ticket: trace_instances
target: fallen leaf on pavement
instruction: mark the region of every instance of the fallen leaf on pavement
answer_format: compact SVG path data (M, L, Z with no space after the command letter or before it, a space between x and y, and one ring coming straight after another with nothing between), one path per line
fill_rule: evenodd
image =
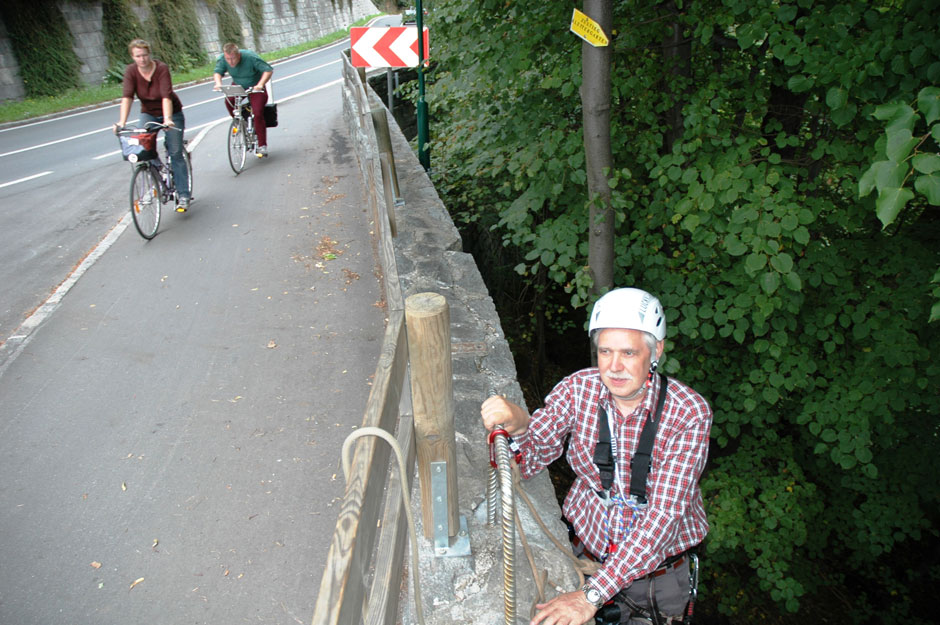
M141 577L136 580L130 585L129 590L133 589L135 586L144 581L145 578Z

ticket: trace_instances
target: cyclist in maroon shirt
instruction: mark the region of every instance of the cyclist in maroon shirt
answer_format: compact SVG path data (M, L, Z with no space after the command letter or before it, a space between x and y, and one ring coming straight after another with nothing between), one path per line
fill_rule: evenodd
M120 107L119 121L115 126L115 130L123 128L126 124L135 94L139 100L141 110L139 123L142 128L149 122L165 124L171 127L164 132L165 145L170 158L175 183L179 196L177 211L184 212L188 209L190 202L187 165L182 155L185 120L180 99L173 90L170 72L166 64L152 58L150 43L142 39L135 39L127 46L134 62L126 66L123 81L123 92Z

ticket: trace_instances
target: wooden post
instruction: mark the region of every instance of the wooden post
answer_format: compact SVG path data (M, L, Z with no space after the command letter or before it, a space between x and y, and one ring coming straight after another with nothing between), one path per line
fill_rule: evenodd
M405 313L408 340L418 471L421 487L422 517L425 536L430 539L434 534L430 463L443 461L447 463L447 510L448 536L455 536L460 526L458 510L457 475L449 309L445 297L434 293L419 293L406 298Z
M379 151L388 155L390 178L395 201L401 198L401 194L390 134L390 129L386 111L383 107L371 110Z
M397 237L397 223L395 213L395 200L391 180L392 176L391 172L390 155L385 153L380 153L380 162L382 174L383 190L387 216L388 216L389 230L392 237Z

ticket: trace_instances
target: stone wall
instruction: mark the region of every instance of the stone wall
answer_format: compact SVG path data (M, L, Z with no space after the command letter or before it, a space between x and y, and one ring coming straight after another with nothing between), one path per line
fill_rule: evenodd
M303 43L346 28L355 21L379 11L371 0L296 0L296 15L289 0L263 0L263 30L256 39L241 5L236 1L236 9L242 22L245 45L259 52L267 52ZM101 84L108 66L101 21L102 11L100 2L80 3L61 0L59 6L73 36L74 49L82 63L81 78L87 85ZM24 97L24 90L17 63L4 24L0 20L0 101ZM195 7L201 30L203 46L207 53L207 61L221 54L216 13L202 0L195 0ZM144 24L149 16L149 5L135 5L131 7Z
M109 66L108 56L104 46L104 36L102 30L102 8L100 4L79 4L72 2L61 2L59 6L72 34L73 40L73 47L82 64L81 69L81 79L83 83L94 85L100 84Z
M25 94L25 89L18 73L18 67L7 32L5 25L0 19L0 101L11 99L21 99Z

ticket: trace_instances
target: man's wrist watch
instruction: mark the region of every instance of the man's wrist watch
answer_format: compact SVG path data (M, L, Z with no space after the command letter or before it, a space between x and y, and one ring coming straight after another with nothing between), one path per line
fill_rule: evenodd
M583 593L588 603L598 609L603 606L604 602L599 591L589 584L584 584L580 589Z

